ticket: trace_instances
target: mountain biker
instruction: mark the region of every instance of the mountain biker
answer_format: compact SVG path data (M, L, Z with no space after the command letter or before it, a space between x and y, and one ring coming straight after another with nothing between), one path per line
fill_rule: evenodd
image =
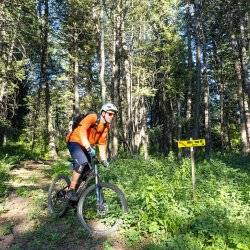
M77 201L77 197L75 189L81 174L89 170L89 164L92 157L96 156L96 152L93 146L98 145L100 159L105 167L109 167L109 163L107 159L107 143L108 133L110 129L110 124L113 118L118 111L117 107L111 103L107 103L102 106L99 114L98 115L94 113L88 115L82 119L77 127L71 132L66 137L68 149L73 160L73 172L71 182L68 190L65 196L70 200Z

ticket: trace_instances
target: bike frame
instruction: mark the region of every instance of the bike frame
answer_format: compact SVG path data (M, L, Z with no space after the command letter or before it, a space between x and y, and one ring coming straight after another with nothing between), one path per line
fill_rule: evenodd
M99 161L95 158L93 158L91 164L90 163L91 171L86 181L81 180L81 181L77 190L78 195L80 195L88 185L93 178L95 181L96 200L97 209L99 210L99 209L103 204L104 201L102 192L101 191L100 179L98 169Z
M100 178L98 172L98 164L95 160L94 163L94 167L95 183L96 195L97 205L98 209L103 203L103 196L101 191Z

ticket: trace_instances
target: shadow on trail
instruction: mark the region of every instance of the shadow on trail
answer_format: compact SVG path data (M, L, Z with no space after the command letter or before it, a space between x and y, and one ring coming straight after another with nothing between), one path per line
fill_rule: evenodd
M10 249L66 249L70 250L79 249L102 249L102 246L106 239L105 238L99 239L93 238L86 233L78 221L76 214L74 210L70 210L63 218L56 219L49 216L38 221L36 228L22 235L19 235L15 242Z
M36 185L26 185L24 184L17 187L12 187L14 186L9 187L9 192L13 192L17 194L17 196L24 197L29 197L29 194L33 191L42 190L46 192L48 192L49 188L49 184L45 183L44 184Z

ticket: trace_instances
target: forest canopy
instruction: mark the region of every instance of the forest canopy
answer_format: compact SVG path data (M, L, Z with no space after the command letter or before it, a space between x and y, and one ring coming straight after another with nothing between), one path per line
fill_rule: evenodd
M176 140L194 138L205 138L207 143L205 151L208 157L212 151L237 151L246 154L250 153L250 72L249 49L249 5L247 0L205 1L160 0L154 1L143 0L123 1L101 0L97 1L83 0L3 0L0 4L0 135L1 146L12 140L26 143L33 150L38 149L49 153L50 157L56 157L59 150L65 148L65 138L70 120L76 115L91 110L99 111L101 104L110 100L119 107L119 114L115 122L110 144L113 156L120 151L127 151L133 154L142 153L146 158L149 153L160 153L165 155L172 151L178 152Z

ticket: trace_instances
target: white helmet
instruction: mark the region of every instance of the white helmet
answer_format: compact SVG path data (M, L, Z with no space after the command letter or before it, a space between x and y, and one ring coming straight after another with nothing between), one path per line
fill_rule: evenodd
M109 110L114 112L117 113L118 111L117 107L113 104L111 103L108 103L104 104L101 108L101 112L104 111L109 111Z

